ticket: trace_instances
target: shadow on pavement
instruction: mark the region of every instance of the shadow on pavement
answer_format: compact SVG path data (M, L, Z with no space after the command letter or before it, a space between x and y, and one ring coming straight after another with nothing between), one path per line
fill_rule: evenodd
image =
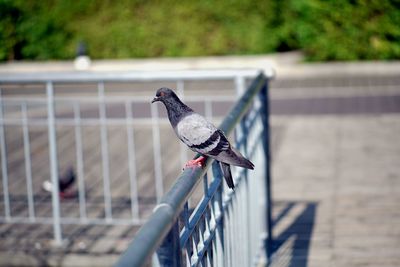
M307 266L311 240L313 229L315 222L316 211L318 203L314 202L281 201L274 205L280 210L273 220L274 237L271 260L268 266L280 267L284 266L297 267L303 267Z

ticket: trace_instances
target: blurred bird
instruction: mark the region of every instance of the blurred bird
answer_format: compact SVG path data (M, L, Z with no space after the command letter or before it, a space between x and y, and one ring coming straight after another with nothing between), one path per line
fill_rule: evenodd
M156 96L152 101L152 103L160 101L164 104L167 110L169 120L178 138L192 150L206 156L208 156L220 162L221 168L225 179L229 188L234 189L234 184L231 172L230 165L233 165L249 169L254 169L254 164L247 159L230 144L223 132L215 127L212 123L208 121L202 116L196 113L189 107L183 103L171 89L167 88L161 88L156 91ZM194 160L189 161L185 167L203 166L202 165L206 159L202 156Z
M59 194L61 198L66 198L74 196L75 194L69 190L72 186L74 183L76 179L76 175L73 168L69 167L64 174L59 177L58 182L59 190ZM43 182L43 189L49 192L53 191L52 190L52 185L51 181L47 180Z

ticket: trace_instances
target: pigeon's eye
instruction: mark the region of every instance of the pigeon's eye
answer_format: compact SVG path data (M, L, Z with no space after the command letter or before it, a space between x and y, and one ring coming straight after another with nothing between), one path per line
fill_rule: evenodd
M164 92L160 92L160 96L163 97L165 96L165 93Z

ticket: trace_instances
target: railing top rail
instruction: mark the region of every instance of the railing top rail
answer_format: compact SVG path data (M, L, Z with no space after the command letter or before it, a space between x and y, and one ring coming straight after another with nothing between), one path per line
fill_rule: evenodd
M232 79L239 76L246 78L255 76L261 71L256 69L242 69L240 70L192 70L170 71L137 71L115 72L58 72L36 73L0 73L0 84L11 83L44 83L49 82L66 83L79 82L77 83L98 82L113 82L144 81L161 80L165 81L188 80L203 80L226 79ZM273 68L266 72L264 69L264 75L268 78L272 78L274 74Z
M142 266L151 256L160 244L170 229L177 218L184 204L188 199L198 183L211 165L212 159L207 159L204 168L187 169L181 174L168 192L164 196L154 210L147 223L142 226L125 252L121 257L116 265L117 267L132 266ZM238 101L221 124L220 129L224 131L228 136L231 133L235 126L250 108L254 97L263 87L268 77L262 71L253 81L250 87Z

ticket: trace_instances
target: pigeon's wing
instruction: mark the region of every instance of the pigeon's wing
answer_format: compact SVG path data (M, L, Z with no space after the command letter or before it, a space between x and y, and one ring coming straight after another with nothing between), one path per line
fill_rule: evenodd
M217 146L219 139L219 134L214 133L218 130L215 126L200 115L196 113L193 113L185 117L180 120L175 128L175 131L180 140L186 144L190 148L194 151L203 154L205 154Z
M227 150L222 151L217 155L215 156L209 155L218 161L233 165L249 169L254 169L254 164L243 156L241 153L232 147L231 147Z
M194 151L211 157L221 162L250 169L254 169L254 165L231 146L228 140L222 131L218 129L199 114L193 113L180 120L175 129L176 133L181 140Z

